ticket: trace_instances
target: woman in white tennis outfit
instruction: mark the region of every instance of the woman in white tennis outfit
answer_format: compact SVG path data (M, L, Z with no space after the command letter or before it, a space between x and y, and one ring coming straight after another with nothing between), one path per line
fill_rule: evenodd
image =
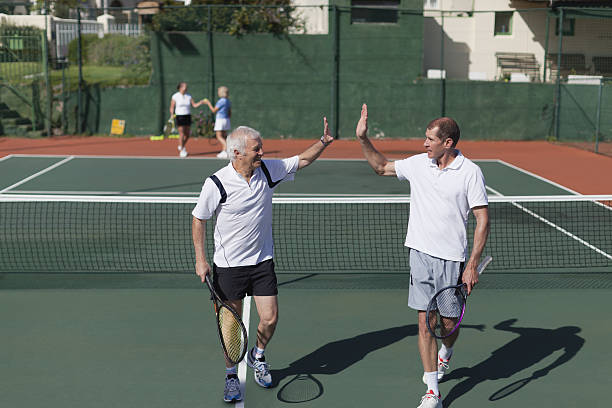
M186 157L188 154L185 147L190 135L191 117L191 107L196 108L204 104L207 100L206 98L196 103L193 100L190 94L187 93L187 82L180 82L177 86L177 92L173 94L170 106L170 115L175 118L175 122L178 129L180 138L179 141L178 150L181 157Z
M231 116L231 103L229 99L229 89L225 86L218 87L218 93L219 99L214 107L212 105L208 100L205 101L208 105L213 114L216 114L214 129L216 136L222 147L221 152L217 154L217 157L227 159L229 154L226 151L226 140L228 131L231 130L231 124L230 120Z

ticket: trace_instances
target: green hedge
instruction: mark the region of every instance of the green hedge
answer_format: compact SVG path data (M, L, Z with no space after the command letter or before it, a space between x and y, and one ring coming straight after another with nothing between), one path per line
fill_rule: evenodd
M151 72L152 67L150 55L150 41L148 36L130 37L118 34L110 34L100 38L96 35L92 34L82 35L82 54L83 65L100 67L104 66L121 67L124 69L123 76L131 83L131 79L139 78L138 84L142 84L141 77L145 76ZM69 44L69 59L72 64L78 65L77 58L77 38Z
M83 64L86 64L88 59L87 53L88 45L94 42L100 38L95 34L81 34L81 51ZM76 38L70 42L68 46L68 59L71 64L78 64L78 38Z

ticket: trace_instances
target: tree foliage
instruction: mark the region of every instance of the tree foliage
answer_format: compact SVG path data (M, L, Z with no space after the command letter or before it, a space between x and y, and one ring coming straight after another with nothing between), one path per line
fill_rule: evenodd
M208 31L209 8L202 5L210 5L211 30L217 32L223 32L238 36L253 33L261 33L286 34L291 29L302 29L304 25L303 21L294 15L295 7L291 6L291 0L243 0L237 5L222 7L228 4L228 0L193 0L192 5L197 6L177 9L170 8L162 9L160 13L153 17L152 29L156 31Z

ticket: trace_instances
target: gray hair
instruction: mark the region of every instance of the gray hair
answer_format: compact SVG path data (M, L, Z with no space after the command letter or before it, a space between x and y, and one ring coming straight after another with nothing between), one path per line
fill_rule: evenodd
M261 139L261 134L254 129L246 126L238 126L227 138L227 148L226 150L229 158L232 163L235 159L234 149L238 151L242 154L246 154L246 145L247 139Z

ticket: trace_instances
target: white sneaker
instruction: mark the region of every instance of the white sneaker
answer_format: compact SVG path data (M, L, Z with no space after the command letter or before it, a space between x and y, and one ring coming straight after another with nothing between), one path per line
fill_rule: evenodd
M181 152L181 151L183 148L183 147L179 145L180 146L177 146L178 151Z
M450 358L445 360L438 356L438 370L437 368L438 374L438 381L440 382L443 378L445 374L449 371L449 364Z
M179 154L181 158L184 158L188 156L188 153L185 148L182 148L182 150L180 150L180 154Z
M430 390L422 397L420 405L416 408L443 408L442 402L441 399L441 395L436 396L433 392L434 391Z
M440 382L443 378L446 373L450 370L449 364L450 358L446 360L442 359L439 355L438 358L438 364L437 373L438 381ZM427 385L425 374L424 374L422 378L423 383Z
M254 369L254 376L256 383L262 387L266 388L270 388L272 385L272 378L270 372L268 363L265 361L265 357L263 355L260 359L256 359L253 355L254 350L253 349L248 352L247 357L247 365Z
M217 158L223 159L227 159L228 157L228 155L226 151L222 151L217 154Z

